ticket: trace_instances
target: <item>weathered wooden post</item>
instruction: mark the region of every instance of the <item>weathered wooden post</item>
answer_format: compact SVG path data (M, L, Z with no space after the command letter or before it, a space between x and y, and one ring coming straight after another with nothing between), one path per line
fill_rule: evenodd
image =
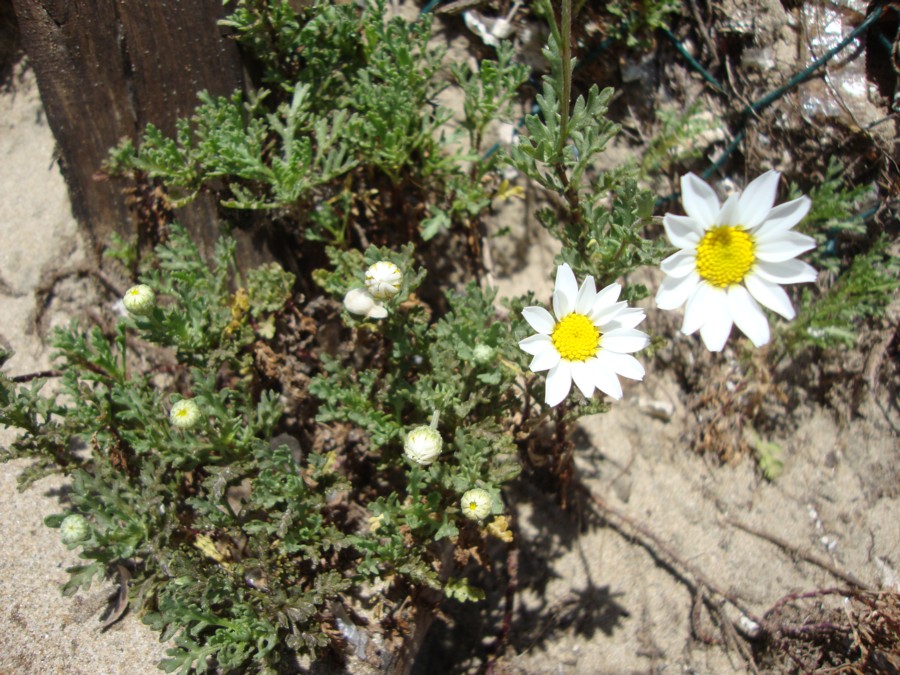
M221 0L13 0L23 45L36 76L49 123L58 143L61 168L69 189L73 212L95 246L107 241L112 232L132 236L137 229L123 196L121 183L98 180L96 175L110 148L126 137L136 140L148 121L172 135L177 117L188 116L197 104L196 92L205 89L216 95L226 95L243 86L243 71L237 46L217 23L225 13ZM205 251L218 234L215 201L203 195L175 215L185 224Z

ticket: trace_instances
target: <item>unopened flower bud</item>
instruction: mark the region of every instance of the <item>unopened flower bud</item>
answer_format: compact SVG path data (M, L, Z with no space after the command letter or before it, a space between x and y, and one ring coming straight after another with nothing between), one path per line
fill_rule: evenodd
M89 538L91 530L89 522L82 515L76 514L72 514L64 518L60 526L61 539L64 544L75 544Z
M479 521L488 516L491 512L491 498L488 492L480 488L473 488L464 493L461 500L461 508L464 516L469 519Z
M388 261L379 261L368 268L365 274L365 284L371 296L377 300L386 300L391 298L398 294L400 290L402 282L402 272L396 264Z
M124 295L122 301L126 309L130 314L138 316L145 316L151 313L156 304L156 297L154 291L148 286L144 284L140 284L130 288Z
M201 411L195 402L190 399L182 399L173 405L170 414L170 420L173 426L180 429L187 430L196 426L201 418Z
M359 288L349 290L344 298L343 303L346 309L351 313L377 319L384 318L387 316L387 311L381 302L374 299L367 290Z
M473 359L476 364L481 365L487 365L493 362L495 355L495 350L487 344L477 344L473 350Z
M404 445L404 452L408 458L420 465L431 465L441 453L442 447L442 439L440 433L435 429L429 426L419 426L408 433Z

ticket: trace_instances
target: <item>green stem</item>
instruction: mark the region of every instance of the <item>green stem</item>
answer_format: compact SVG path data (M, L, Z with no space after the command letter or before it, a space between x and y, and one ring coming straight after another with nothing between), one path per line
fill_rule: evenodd
M560 33L562 88L562 95L560 101L560 128L558 152L561 156L567 140L570 108L571 88L571 0L562 0L561 10Z

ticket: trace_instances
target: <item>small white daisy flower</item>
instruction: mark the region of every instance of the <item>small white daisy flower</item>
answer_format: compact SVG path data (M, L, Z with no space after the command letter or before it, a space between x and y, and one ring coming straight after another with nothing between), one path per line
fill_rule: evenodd
M133 315L142 316L150 314L155 306L156 302L156 297L154 291L148 286L144 284L140 284L132 287L126 291L122 299L123 304L128 312Z
M588 399L596 388L615 399L620 399L623 394L618 375L637 380L643 380L644 368L630 353L643 349L649 342L648 335L634 328L646 317L642 309L628 307L626 302L617 302L622 287L615 282L597 293L593 277L588 275L579 289L570 265L564 264L558 267L552 302L555 317L541 306L524 307L523 316L538 333L519 342L520 348L534 356L529 368L535 372L549 370L544 401L551 407L558 405L569 393L573 381Z
M712 187L690 172L681 179L682 203L688 216L665 214L664 225L668 239L680 250L660 263L666 275L656 295L656 305L665 310L675 309L687 303L681 331L689 336L699 329L705 345L711 351L722 351L734 324L758 347L770 340L769 324L759 305L763 305L790 320L796 315L782 284L816 281L816 270L795 257L815 247L815 240L792 230L809 211L811 200L805 196L774 207L780 173L770 170L751 182L742 193L734 193L721 205Z
M382 302L373 298L366 289L358 288L349 290L344 298L343 303L346 309L351 313L364 316L368 318L381 319L387 317L388 311Z
M404 452L409 459L418 464L425 466L432 464L440 454L442 449L442 438L439 432L430 426L420 426L409 432L404 443Z
M461 507L463 515L469 519L479 521L491 514L491 498L488 492L480 488L473 488L464 493L461 499Z
M365 274L365 284L370 295L376 300L388 300L400 292L403 276L401 271L397 265L389 261L379 261L369 267Z
M172 425L179 429L188 430L196 426L200 420L201 416L201 412L197 404L192 399L182 399L174 404L170 412L170 421Z

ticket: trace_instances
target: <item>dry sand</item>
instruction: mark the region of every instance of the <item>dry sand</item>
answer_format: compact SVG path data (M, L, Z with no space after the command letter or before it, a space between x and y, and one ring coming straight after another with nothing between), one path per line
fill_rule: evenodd
M651 528L659 539L717 584L741 597L754 612L762 612L786 593L840 585L829 573L724 522L726 517L739 519L826 559L877 588L896 583L900 559L900 495L897 409L882 390L862 405L859 416L838 424L834 412L812 404L799 409L780 442L786 451L785 473L773 484L761 479L751 459L724 468L689 451L685 437L695 421L682 403L683 393L668 373L650 371L645 383L632 385L612 412L585 421L577 461L593 491ZM744 672L740 655L700 643L691 635L692 594L643 549L578 510L566 513L544 496L520 486L516 508L524 532L520 559L521 589L507 665L529 673ZM5 541L0 550L0 673L153 673L166 647L131 614L103 633L98 620L115 588L110 584L70 599L59 595L66 568L79 560L59 542L58 533L43 526L42 518L60 510L57 498L66 481L46 478L22 494L14 489L22 463L0 464L0 515ZM50 326L78 313L88 297L76 281L58 284L47 320L33 330L34 292L44 274L77 263L83 255L53 152L53 138L44 121L33 76L26 68L0 100L0 182L4 195L0 215L0 334L18 352L5 371L15 375L48 367L48 354L42 340ZM518 228L519 245L494 251L504 293L514 293L542 279L544 296L549 290L547 260L553 260L533 227ZM468 666L435 638L424 670L442 673L449 658L460 668ZM638 398L669 402L675 411L668 422L641 413ZM531 268L515 252L530 251Z

